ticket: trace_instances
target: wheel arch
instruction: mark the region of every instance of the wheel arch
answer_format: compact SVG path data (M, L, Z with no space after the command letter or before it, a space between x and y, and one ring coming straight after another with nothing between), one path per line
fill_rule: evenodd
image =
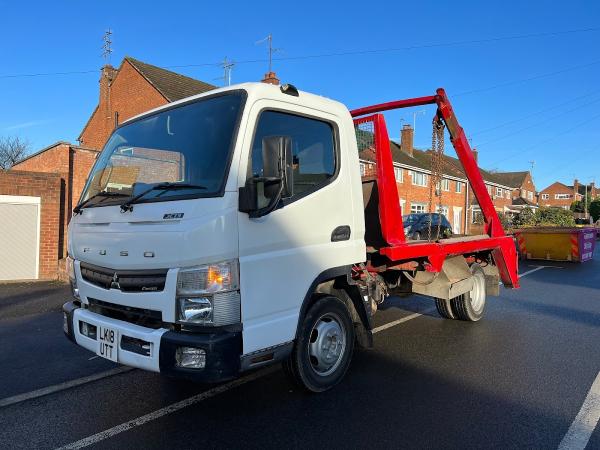
M355 325L355 330L357 338L357 342L362 346L368 348L372 347L372 326L370 310L370 302L365 302L358 286L352 282L351 275L351 266L347 265L328 269L322 272L314 279L306 293L301 306L295 334L295 339L297 339L301 324L311 306L321 297L331 295L336 297L343 301L348 309ZM339 295L344 292L347 295Z

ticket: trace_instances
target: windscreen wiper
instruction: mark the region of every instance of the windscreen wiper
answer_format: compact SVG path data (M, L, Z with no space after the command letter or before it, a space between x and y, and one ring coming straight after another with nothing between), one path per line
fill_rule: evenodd
M105 198L122 197L127 197L128 195L123 193L104 191L100 191L77 205L73 210L73 213L76 215L81 214L82 210L93 200L99 197Z
M133 211L133 204L137 203L139 199L140 199L149 193L155 190L164 190L162 191L181 189L207 189L205 186L192 184L183 183L179 183L165 182L153 186L143 191L120 206L121 212Z

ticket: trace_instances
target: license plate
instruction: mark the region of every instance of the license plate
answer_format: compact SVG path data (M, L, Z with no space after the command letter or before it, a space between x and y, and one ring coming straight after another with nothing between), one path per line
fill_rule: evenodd
M102 326L98 326L98 342L97 355L115 362L117 362L118 346L118 331L114 329Z

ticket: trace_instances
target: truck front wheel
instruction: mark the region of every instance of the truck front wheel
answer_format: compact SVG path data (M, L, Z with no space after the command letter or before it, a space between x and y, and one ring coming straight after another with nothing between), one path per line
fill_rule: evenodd
M288 360L284 362L285 373L296 383L307 390L313 392L322 392L331 388L342 380L351 362L355 339L353 322L347 307L341 300L333 296L325 296L318 299L309 309L300 326L299 333L292 352Z

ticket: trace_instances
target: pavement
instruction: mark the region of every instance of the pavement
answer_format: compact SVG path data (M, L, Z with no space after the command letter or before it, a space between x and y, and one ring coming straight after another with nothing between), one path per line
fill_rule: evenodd
M429 299L417 296L390 299L376 316L375 348L357 351L345 380L333 390L317 395L305 393L291 386L278 366L253 372L235 381L218 385L200 385L168 379L142 370L125 370L74 345L63 336L60 306L71 295L67 286L56 283L0 285L0 447L7 448L125 448L393 448L600 448L600 426L596 426L600 409L600 251L592 262L581 264L526 261L521 263L522 287L518 290L501 290L500 297L489 297L485 318L477 324L440 319Z

